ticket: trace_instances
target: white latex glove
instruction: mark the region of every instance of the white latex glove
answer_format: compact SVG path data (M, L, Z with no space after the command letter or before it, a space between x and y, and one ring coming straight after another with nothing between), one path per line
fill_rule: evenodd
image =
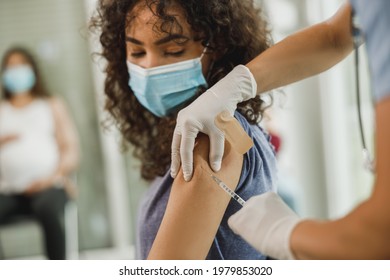
M289 245L291 233L294 228L300 220L300 219L283 201L275 192L267 192L267 193L250 198L240 210L229 218L228 224L233 231L240 236L256 249L265 255L270 256L276 259L295 259Z
M257 87L254 77L248 68L242 65L238 65L227 75L212 87L205 92L191 104L180 111L177 118L177 123L174 132L172 144L172 151L171 176L175 178L182 164L184 178L187 182L191 179L193 171L193 152L195 140L199 132L207 134L210 140L210 147L209 160L211 168L216 172L220 170L224 149L224 133L216 127L214 123L215 117L221 112L226 110L233 116L238 103L256 97Z

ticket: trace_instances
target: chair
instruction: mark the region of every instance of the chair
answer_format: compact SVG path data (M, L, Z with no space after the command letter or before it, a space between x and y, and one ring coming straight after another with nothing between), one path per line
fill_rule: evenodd
M76 197L76 190L77 178L76 174L73 174L69 177L68 177L64 183L66 189L68 193L72 198L67 201L65 205L64 214L64 223L66 251L66 259L79 259L78 227L78 210L77 205L74 199L71 199ZM2 244L1 235L1 228L9 227L20 224L25 223L37 223L36 219L33 214L27 214L25 215L16 215L10 216L7 220L0 224L0 259L4 259L4 252Z
M72 259L74 260L79 259L79 254L78 231L78 210L76 202L73 200L69 200L65 207L64 216L65 233L66 255L66 259Z
M64 217L65 238L66 250L66 259L78 259L79 255L78 250L78 220L77 205L74 200L70 200L65 204ZM18 225L23 224L33 223L37 223L36 218L31 214L24 215L14 215L8 218L0 226L0 260L5 258L3 246L1 236L1 229Z

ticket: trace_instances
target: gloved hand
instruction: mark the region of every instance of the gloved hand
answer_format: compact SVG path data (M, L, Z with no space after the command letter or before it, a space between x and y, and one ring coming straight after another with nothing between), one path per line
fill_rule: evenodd
M227 75L212 87L205 92L191 104L180 111L177 118L177 123L174 132L172 144L172 151L171 176L175 178L182 164L184 178L187 182L191 179L193 171L193 152L195 140L198 133L202 132L208 135L210 140L210 147L209 160L211 168L216 172L220 170L224 149L224 133L216 127L214 123L215 117L221 112L226 110L233 116L238 103L256 97L257 87L254 77L248 68L242 65L238 65Z
M275 192L268 192L267 193L250 198L240 210L229 218L228 224L233 231L240 236L256 249L265 255L270 256L276 259L295 259L290 247L290 238L292 231L300 219L282 200Z

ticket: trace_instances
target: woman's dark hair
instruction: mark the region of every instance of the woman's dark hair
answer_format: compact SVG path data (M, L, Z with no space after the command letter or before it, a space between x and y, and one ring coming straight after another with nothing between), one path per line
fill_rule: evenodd
M151 179L163 175L169 167L170 161L171 140L176 121L175 117L158 118L143 107L137 100L128 84L129 78L126 61L125 29L134 17L131 12L137 4L144 3L159 18L157 30L168 33L172 30L181 30L181 26L175 17L167 14L169 7L181 7L187 21L201 43L205 46L208 44L208 51L218 53L218 58L214 61L207 78L208 85L212 86L221 79L237 65L247 63L269 47L271 40L266 21L260 15L260 9L256 8L252 0L114 0L100 0L97 11L91 22L91 29L99 32L102 46L102 55L107 61L106 69L105 92L107 96L105 107L113 117L124 138L135 146L134 154L142 161L141 174L144 179ZM259 122L266 107L260 96L239 104L238 109L251 124Z
M34 85L31 90L31 94L35 97L46 97L50 96L44 84L36 61L31 52L26 49L22 47L12 47L7 50L3 56L1 64L1 69L0 73L3 74L7 65L9 59L11 55L15 54L19 54L23 56L28 64L32 67L36 80ZM1 90L5 99L10 99L12 96L10 92L3 85Z

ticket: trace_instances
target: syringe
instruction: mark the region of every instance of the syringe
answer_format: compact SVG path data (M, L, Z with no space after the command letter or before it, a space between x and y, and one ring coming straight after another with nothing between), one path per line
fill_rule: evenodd
M233 191L224 183L218 178L214 175L210 173L209 173L211 177L218 185L219 186L227 193L236 201L242 206L244 206L245 202L238 194Z

